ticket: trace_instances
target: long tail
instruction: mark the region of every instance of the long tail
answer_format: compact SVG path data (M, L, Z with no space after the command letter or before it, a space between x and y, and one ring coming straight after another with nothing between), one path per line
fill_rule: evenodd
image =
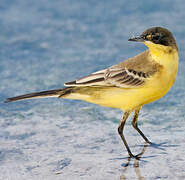
M66 87L68 88L58 89L45 91L32 93L22 95L14 97L8 98L4 101L5 103L21 100L27 99L38 98L53 97L59 97L59 98L72 92L72 89L75 89L72 87Z

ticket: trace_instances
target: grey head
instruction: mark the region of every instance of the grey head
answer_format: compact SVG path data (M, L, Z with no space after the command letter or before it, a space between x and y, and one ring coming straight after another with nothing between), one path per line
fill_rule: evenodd
M172 46L174 48L178 49L176 41L172 34L168 29L161 27L154 27L150 28L145 31L138 37L134 37L129 39L129 41L134 41L138 42L151 41L152 43L159 44L165 46Z

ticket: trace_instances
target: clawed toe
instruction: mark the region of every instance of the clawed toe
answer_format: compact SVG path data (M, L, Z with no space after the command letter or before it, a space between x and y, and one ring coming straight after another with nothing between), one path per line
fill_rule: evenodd
M141 157L142 153L140 153L136 155L132 154L129 154L130 158L133 158L139 160Z

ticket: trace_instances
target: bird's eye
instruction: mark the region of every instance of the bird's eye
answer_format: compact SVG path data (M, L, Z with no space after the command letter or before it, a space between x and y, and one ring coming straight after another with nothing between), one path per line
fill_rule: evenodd
M152 39L152 35L150 34L149 33L146 37L147 40L151 40Z

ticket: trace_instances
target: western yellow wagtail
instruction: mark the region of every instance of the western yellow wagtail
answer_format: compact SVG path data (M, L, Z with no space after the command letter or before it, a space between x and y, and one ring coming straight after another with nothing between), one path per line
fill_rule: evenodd
M109 68L98 71L74 81L65 83L66 88L32 93L10 98L9 98L4 102L9 102L26 99L45 97L54 97L70 99L77 99L86 101L104 106L115 108L119 108L125 112L118 128L118 132L128 152L131 157L138 157L133 155L123 134L124 125L131 112L135 112L132 123L133 126L148 144L150 142L138 127L138 118L139 112L143 105L154 101L162 97L167 93L174 83L178 69L178 61L179 57L177 44L171 32L165 28L159 27L153 27L143 32L139 37L130 38L129 41L141 42L145 44L149 49L137 55Z

